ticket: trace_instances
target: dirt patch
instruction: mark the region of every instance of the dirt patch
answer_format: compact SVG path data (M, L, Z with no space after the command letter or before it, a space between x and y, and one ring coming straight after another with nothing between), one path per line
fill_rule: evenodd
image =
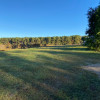
M87 66L83 66L84 69L91 71L97 74L99 77L100 79L100 64L91 64Z

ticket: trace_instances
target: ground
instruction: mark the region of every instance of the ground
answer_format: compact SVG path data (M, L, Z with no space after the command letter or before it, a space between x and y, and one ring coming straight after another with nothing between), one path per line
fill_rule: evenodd
M99 77L100 79L100 63L98 64L91 64L87 66L83 66L83 68L92 72L96 73Z
M100 64L100 53L95 51L90 51L87 47L81 46L58 46L54 47L43 47L27 49L23 49L6 51L0 51L0 100L100 100L100 79L96 73L87 70L82 66L89 66L89 64Z

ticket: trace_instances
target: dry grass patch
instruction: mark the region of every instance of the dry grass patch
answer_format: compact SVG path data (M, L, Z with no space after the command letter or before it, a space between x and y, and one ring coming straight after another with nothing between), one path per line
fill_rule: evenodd
M100 77L100 64L90 64L87 66L83 66L83 68L87 70L95 73Z

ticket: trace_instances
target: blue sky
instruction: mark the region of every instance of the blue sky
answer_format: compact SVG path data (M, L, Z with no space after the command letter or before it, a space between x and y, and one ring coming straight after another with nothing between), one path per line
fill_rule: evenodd
M88 27L87 16L87 12L90 7L96 7L99 3L100 0L0 0L0 37L36 37L55 36L61 36L80 35L85 35L86 28Z

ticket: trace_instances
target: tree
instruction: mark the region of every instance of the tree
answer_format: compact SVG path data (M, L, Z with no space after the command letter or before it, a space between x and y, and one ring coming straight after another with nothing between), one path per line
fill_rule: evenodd
M71 45L72 44L71 37L66 37L66 43L67 45Z
M89 9L88 14L88 20L89 24L88 25L89 27L87 31L86 30L86 34L87 34L89 38L87 40L87 46L92 49L99 50L100 50L99 45L100 47L100 41L99 43L100 37L99 39L100 35L99 36L100 32L99 34L100 30L100 5L94 9L92 8Z
M74 44L76 44L80 45L82 41L81 38L81 36L77 35L75 35L74 38Z
M47 37L46 39L46 43L49 44L51 44L51 37Z

